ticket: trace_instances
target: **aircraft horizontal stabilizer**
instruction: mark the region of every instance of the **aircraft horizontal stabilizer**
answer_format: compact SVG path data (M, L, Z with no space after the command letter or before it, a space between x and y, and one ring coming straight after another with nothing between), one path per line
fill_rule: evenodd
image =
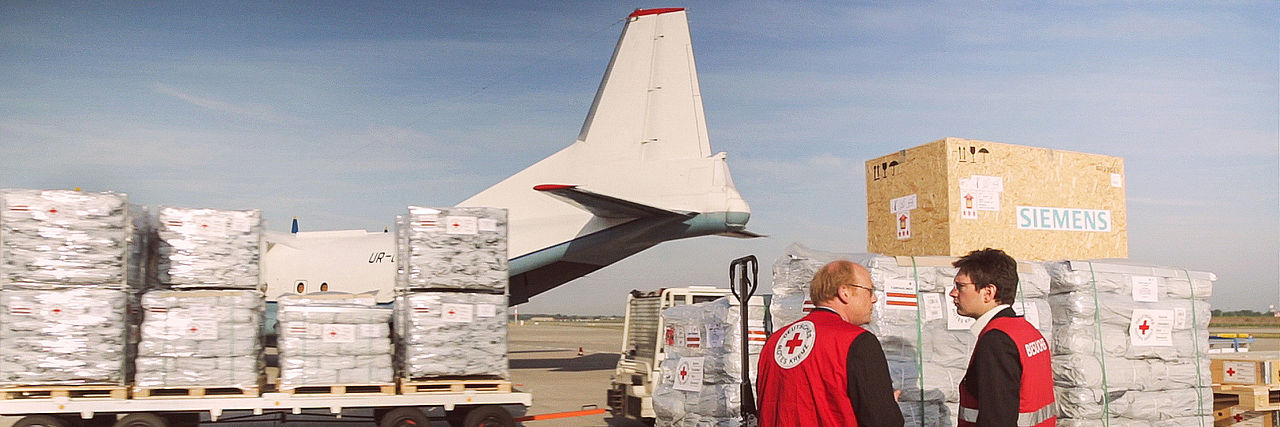
M745 230L738 230L736 231L731 231L717 234L720 236L736 238L754 238L769 237L766 235L760 234L753 232Z
M545 193L560 200L589 212L597 216L607 218L677 217L691 217L697 214L690 212L681 212L663 209L593 192L579 188L575 185L546 184L535 186L534 189Z

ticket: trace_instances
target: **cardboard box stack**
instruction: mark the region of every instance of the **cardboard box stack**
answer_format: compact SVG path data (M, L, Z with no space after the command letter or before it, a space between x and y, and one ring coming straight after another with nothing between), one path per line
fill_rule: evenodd
M265 381L263 344L264 286L259 267L262 242L261 212L254 210L228 210L161 207L156 220L154 238L152 287L142 298L142 317L135 392L146 395L161 391L156 389L233 388L255 395Z
M12 189L0 191L0 363L0 385L125 385L130 380L133 345L130 330L134 323L131 308L142 285L141 262L148 222L145 208L129 205L123 193Z
M507 213L505 209L460 207L434 208L410 206L407 214L400 217L397 228L397 246L399 270L395 303L397 376L407 381L456 376L508 377L507 338Z
M959 400L959 384L966 371L976 337L970 330L973 319L959 316L948 295L954 283L956 269L950 265L954 257L890 257L873 254L846 254L818 251L793 243L774 265L773 297L770 309L776 331L804 316L814 307L808 296L809 284L817 270L827 263L841 259L861 264L870 271L878 300L873 310L872 320L865 328L876 335L886 355L894 388L902 391L899 406L908 425L939 426L955 426ZM1019 263L1019 292L1012 307L1050 340L1053 334L1048 299L1049 277L1042 265L1031 263Z

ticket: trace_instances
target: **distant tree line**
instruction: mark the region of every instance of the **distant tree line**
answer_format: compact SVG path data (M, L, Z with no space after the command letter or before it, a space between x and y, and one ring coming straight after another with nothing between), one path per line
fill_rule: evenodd
M1271 313L1248 310L1223 311L1215 308L1211 313L1213 317L1247 317L1268 316L1272 316Z

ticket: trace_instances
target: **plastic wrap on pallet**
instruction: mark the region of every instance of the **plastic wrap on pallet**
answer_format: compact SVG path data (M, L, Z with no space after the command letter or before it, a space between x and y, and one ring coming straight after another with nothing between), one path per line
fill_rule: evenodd
M56 190L29 190L9 189L0 191L0 285L33 288L52 288L74 286L87 286L120 288L141 286L141 264L147 223L146 208L128 204L124 193L96 193Z
M793 243L774 265L773 297L770 308L774 329L780 329L808 314L814 307L808 296L810 282L817 271L828 262L843 259L863 265L870 272L877 298L870 323L863 327L876 335L885 353L894 389L903 391L898 405L907 419L920 421L929 426L956 426L956 413L959 397L958 387L966 371L976 338L969 328L974 320L957 315L949 296L957 270L949 265L953 257L892 257L874 254L849 254L818 251ZM1050 340L1055 332L1048 299L1049 273L1041 264L1019 263L1019 292L1012 307Z
M397 231L405 240L405 272L397 279L397 287L404 289L457 289L505 292L508 284L507 225L507 213L506 209L470 207L433 208L411 206L405 220L405 231Z
M1128 419L1120 417L1110 418L1105 421L1098 419L1069 419L1059 418L1056 426L1065 427L1204 427L1217 425L1211 416L1191 416L1189 417L1178 417L1157 421Z
M262 322L265 303L262 292L247 290L220 290L174 291L154 290L143 295L141 301L143 317L136 367L136 385L140 387L169 387L192 386L223 387L256 387L263 374Z
M329 356L301 357L280 357L281 389L287 389L312 385L376 385L393 383L392 357L388 350L385 354L337 357Z
M678 305L663 310L661 314L665 326L662 337L662 344L666 358L661 365L661 377L652 397L657 424L665 426L739 425L742 365L741 358L741 308L725 297L710 302L688 305ZM760 338L764 336L764 305L749 304L747 312L749 332L759 331ZM750 340L747 346L749 361L753 368L757 365L763 342Z
M372 305L372 294L355 295L338 293L321 293L302 295L287 294L278 298L277 325L280 371L280 388L285 389L317 385L366 385L389 384L393 382L390 324L393 308Z
M157 217L156 280L162 287L177 288L211 288L260 290L263 283L260 273L262 238L261 212L257 210L228 210L161 207Z
M398 295L395 302L398 340L397 345L398 366L402 377L413 379L446 376L475 375L495 375L504 378L508 377L507 334L507 299L506 295L462 292L407 292Z
M131 299L127 291L87 287L59 289L5 289L0 292L0 383L7 385L100 384L124 385L129 375L128 361L131 356L127 339L127 305Z
M189 387L235 387L248 388L257 387L263 379L262 367L264 364L262 355L248 355L227 357L170 357L140 356L136 358L135 386L146 388Z
M1211 294L1214 274L1108 260L1104 262L1065 261L1045 263L1052 278L1050 299L1055 330L1051 344L1060 424L1081 426L1104 425L1197 425L1203 420L1211 421L1213 409L1207 340L1210 309L1207 299Z

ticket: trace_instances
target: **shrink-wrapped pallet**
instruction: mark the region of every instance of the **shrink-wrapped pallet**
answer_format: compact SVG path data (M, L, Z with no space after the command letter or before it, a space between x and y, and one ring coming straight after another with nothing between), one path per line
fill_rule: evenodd
M507 214L506 209L470 207L433 208L411 206L397 233L403 240L403 271L396 282L399 289L462 289L505 293L508 285Z
M265 304L262 292L246 290L216 290L172 291L154 290L143 295L141 301L143 317L136 365L135 386L147 388L187 387L193 386L250 388L260 386L263 374L262 320Z
M665 358L661 364L661 376L652 395L657 426L739 425L741 418L742 349L740 307L725 297L711 302L674 306L661 311L664 327L662 342ZM758 296L747 309L749 330L763 332L764 306ZM763 341L750 340L747 348L751 374L753 378Z
M507 295L466 292L406 292L398 295L395 303L397 336L397 362L401 377L411 379L450 376L467 376L480 375L508 377L507 338Z
M317 385L383 385L393 383L392 352L390 333L391 308L374 306L371 294L354 295L337 293L299 295L287 294L278 298L277 325L280 371L280 389L284 390Z
M810 283L815 273L826 263L844 258L868 268L877 297L870 323L862 326L877 337L885 354L894 388L902 391L899 405L908 424L932 426L956 426L960 382L964 377L976 339L970 328L975 319L959 316L949 297L958 270L950 265L954 257L892 257L874 254L847 254L818 251L794 243L774 265L773 297L770 308L774 329L780 329L806 315L814 307L808 296ZM1019 291L1012 306L1049 340L1054 334L1048 299L1049 273L1039 264L1020 262L1018 266Z
M9 189L0 191L0 285L44 289L73 286L109 287L118 289L141 286L141 264L148 221L146 208L128 204L126 194L107 192L101 193L55 190L32 190Z
M0 292L0 385L51 385L102 384L123 385L128 380L130 352L127 334L128 329L127 314L130 297L127 291L100 288L79 287L59 289L31 289L7 288Z
M228 210L161 207L157 216L157 237L155 279L162 288L207 288L261 290L263 283L259 269L262 249L262 224L260 210Z
M1208 301L1215 276L1209 273L1112 261L1059 261L1045 264L1052 278L1050 299L1055 330L1051 345L1054 361L1054 379L1061 424L1074 426L1113 425L1211 425L1213 408L1208 352L1207 327L1211 315Z

